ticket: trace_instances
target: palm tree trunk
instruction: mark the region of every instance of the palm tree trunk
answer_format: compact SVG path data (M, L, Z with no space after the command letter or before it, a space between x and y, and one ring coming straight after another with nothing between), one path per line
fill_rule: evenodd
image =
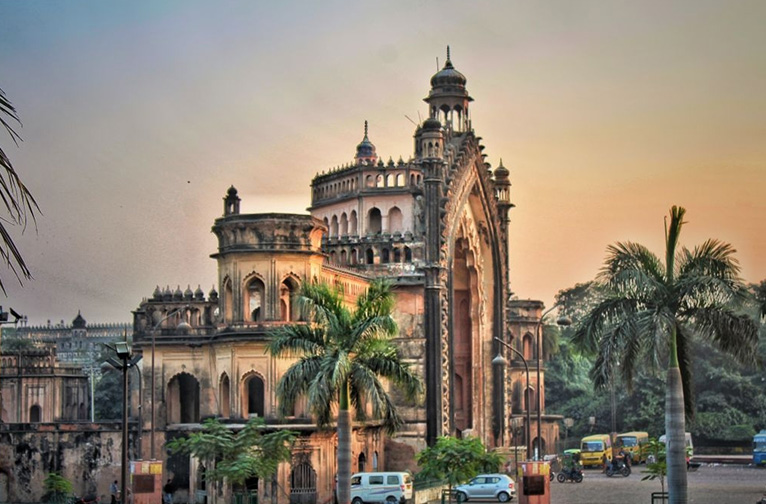
M687 476L685 438L685 424L684 399L680 369L677 362L674 366L671 362L667 372L667 383L665 413L667 478L670 504L687 504Z
M338 504L350 504L350 498L351 455L351 429L348 386L341 387L340 394L337 428L338 442L337 462L338 480L338 488L337 492Z

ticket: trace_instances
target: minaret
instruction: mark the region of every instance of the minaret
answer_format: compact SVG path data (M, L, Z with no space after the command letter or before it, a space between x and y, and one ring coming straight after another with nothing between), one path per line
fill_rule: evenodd
M466 87L467 78L453 67L450 57L450 50L448 45L447 50L447 59L443 68L431 78L431 88L428 97L424 99L429 105L429 117L438 119L446 129L458 132L465 132L471 129L469 110L469 103L474 100L468 94Z

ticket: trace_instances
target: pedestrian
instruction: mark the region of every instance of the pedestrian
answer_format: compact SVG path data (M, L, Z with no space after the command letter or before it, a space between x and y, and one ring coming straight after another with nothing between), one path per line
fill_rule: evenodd
M166 484L163 487L163 504L172 504L173 498L173 494L175 489L171 479L168 479Z
M119 490L118 489L118 483L116 479L110 486L111 502L111 504L117 504L117 498Z

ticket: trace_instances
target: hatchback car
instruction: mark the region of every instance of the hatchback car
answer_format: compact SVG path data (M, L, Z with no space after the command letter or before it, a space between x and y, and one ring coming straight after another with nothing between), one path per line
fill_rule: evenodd
M464 502L473 499L496 499L502 503L507 502L514 498L516 492L515 487L515 483L507 474L483 474L475 477L468 482L455 488L455 491L458 502Z

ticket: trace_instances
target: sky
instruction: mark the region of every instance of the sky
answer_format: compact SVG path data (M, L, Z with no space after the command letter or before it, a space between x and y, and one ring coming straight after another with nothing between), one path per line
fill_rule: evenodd
M473 126L493 167L502 159L512 181L510 255L512 291L521 299L540 299L550 306L557 291L594 278L603 262L607 245L619 241L639 241L661 256L664 245L663 220L673 204L688 209L680 243L691 247L713 237L733 244L746 282L766 280L766 3L760 0L594 1L575 0L521 1L390 0L386 1L204 1L0 0L0 84L22 119L20 146L0 135L0 143L41 207L36 226L12 232L35 278L20 286L10 271L0 268L8 292L1 304L27 316L31 324L69 322L80 312L89 323L130 322L133 310L159 286L211 289L217 282L213 220L223 214L222 198L231 184L240 191L243 212L307 212L311 179L317 173L351 161L367 119L370 139L383 159L412 156L413 119L424 118L430 78L444 62L448 44L454 66L468 78Z

